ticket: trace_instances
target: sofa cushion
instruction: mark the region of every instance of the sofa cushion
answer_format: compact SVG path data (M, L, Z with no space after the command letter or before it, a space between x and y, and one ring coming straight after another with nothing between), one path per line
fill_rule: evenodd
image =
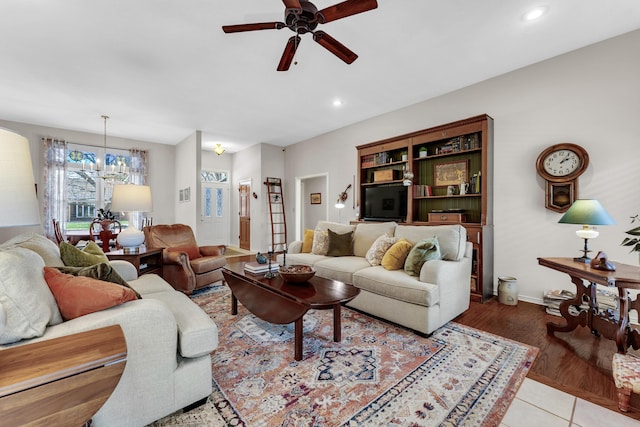
M375 266L380 264L384 255L387 251L396 241L396 237L391 237L387 234L383 234L376 239L367 252L365 256L370 265Z
M11 239L0 246L0 250L16 247L21 247L37 253L44 261L44 265L54 267L61 266L65 266L60 256L60 250L56 244L44 236L36 233L25 233Z
M406 273L412 276L419 276L422 267L425 262L435 259L441 259L441 255L437 237L426 239L420 241L415 245L413 247L408 255L404 265L404 269Z
M161 277L155 274L146 274L140 276L136 279L129 282L129 285L144 298L153 293L161 292L176 291L173 287Z
M403 269L405 261L407 257L413 246L410 242L405 239L400 239L390 247L384 255L381 261L381 265L387 270L394 270Z
M361 223L356 226L354 233L353 251L355 255L365 257L368 251L379 236L383 234L386 234L393 237L397 223L393 222L385 222L381 223Z
M314 234L314 230L309 229L305 229L304 234L301 251L301 253L311 253L313 245Z
M135 292L137 297L142 297L132 288L129 285L112 266L110 263L100 263L87 267L70 267L66 266L62 267L54 267L63 273L78 276L88 277L117 284L131 289Z
M190 260L190 264L195 274L200 274L207 273L219 268L223 267L226 263L226 258L222 256L220 257L201 257L196 259Z
M352 231L354 232L355 226L351 225L347 225L339 223L327 221L319 221L316 226L314 231L326 231L330 229L335 232L340 234Z
M341 234L336 233L331 230L327 230L328 234L328 243L327 256L339 257L340 256L349 256L353 255L353 232L348 232Z
M316 263L320 261L329 258L325 255L318 255L311 253L297 253L289 254L289 252L286 256L286 264L291 265L298 264L312 266ZM282 264L284 260L282 255L277 255L278 262Z
M398 239L403 238L414 244L423 239L434 237L438 238L442 259L458 261L464 257L466 242L466 229L462 226L457 224L455 225L421 226L398 225L395 231L395 235Z
M60 242L60 256L65 266L82 267L86 267L104 262L109 263L108 259L100 247L95 242L91 241L81 250L66 242Z
M213 351L218 346L218 330L216 325L202 309L195 304L185 295L172 289L166 292L155 292L147 296L147 299L154 299L164 302L174 315L177 324L179 352L184 357L192 358L205 355Z
M397 270L389 271L380 266L366 268L353 274L353 285L359 288L379 295L406 302L423 306L431 306L439 303L439 290L438 286L430 283L421 282L415 277L407 275L403 270Z
M77 276L62 273L58 269L50 267L44 267L44 277L55 298L63 318L68 320L116 306L137 299L135 291L127 287L89 277Z
M365 268L371 268L367 260L363 257L347 256L342 257L327 257L326 259L316 262L313 266L316 271L316 274L325 278L339 281L350 284L352 283L352 277L354 273Z
M165 249L169 252L185 252L190 260L196 259L202 257L199 248L195 245L185 245L183 246L169 247Z
M6 313L6 326L0 335L0 344L6 344L30 338L41 336L48 324L54 325L62 322L62 318L53 295L48 288L43 275L44 261L36 252L23 248L16 247L0 251L0 301Z
M313 243L311 253L318 255L326 255L328 250L328 230L315 230L314 233Z

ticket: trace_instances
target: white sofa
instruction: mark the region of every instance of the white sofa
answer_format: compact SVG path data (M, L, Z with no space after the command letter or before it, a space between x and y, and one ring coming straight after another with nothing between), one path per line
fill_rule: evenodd
M469 308L472 246L466 237L466 229L460 225L419 226L399 225L394 222L378 223L362 223L350 225L322 221L315 228L316 232L328 229L340 234L353 231L353 256L334 257L301 252L302 241L290 243L286 257L286 265L300 264L313 266L318 276L352 284L360 289L360 294L346 305L428 335ZM387 270L380 265L372 266L364 256L377 238L384 234L398 238L403 238L414 244L421 240L437 236L442 258L425 262L418 277L409 275L403 270ZM278 255L278 262L283 263L283 255Z
M176 291L160 277L154 274L144 275L138 278L135 267L126 261L112 261L111 265L143 298L53 325L48 323L42 335L10 344L0 345L0 349L34 342L117 324L123 328L127 347L127 362L119 383L108 400L92 419L94 426L143 426L171 413L206 398L212 391L211 360L210 353L218 346L218 328L206 313L181 292ZM22 292L33 293L32 298L43 298L42 286L47 287L46 283L36 283L45 265L54 266L62 265L56 245L42 236L33 235L13 240L0 246L0 283L3 289L13 285L5 282L11 280L20 282L21 277L30 277L29 272L36 275L36 280L24 281ZM5 313L10 303L5 295L0 294L0 305L5 304ZM40 255L34 258L33 253Z

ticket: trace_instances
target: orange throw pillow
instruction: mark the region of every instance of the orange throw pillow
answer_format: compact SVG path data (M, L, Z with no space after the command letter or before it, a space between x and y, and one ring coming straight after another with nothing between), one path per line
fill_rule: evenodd
M200 253L198 246L186 245L185 246L171 247L166 248L168 252L185 252L190 260L196 259L202 257Z
M54 296L63 319L68 320L119 305L125 302L138 299L133 290L116 284L87 277L64 274L55 268L44 267L44 278Z

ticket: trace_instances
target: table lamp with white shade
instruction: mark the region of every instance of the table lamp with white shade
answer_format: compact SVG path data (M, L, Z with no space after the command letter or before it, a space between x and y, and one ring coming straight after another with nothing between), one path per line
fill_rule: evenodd
M150 187L145 185L122 184L120 185L114 185L112 196L111 210L131 213L134 212L147 212L152 210L152 203ZM127 228L118 234L117 239L118 244L123 247L124 253L136 253L139 249L145 238L144 233L136 228L131 215L129 215L129 224Z
M616 223L597 199L577 199L571 206L559 221L559 223L578 224L582 224L582 228L576 231L576 235L580 238L584 239L584 243L583 256L578 258L574 258L574 261L588 263L592 260L588 256L588 239L598 238L599 232L592 227L595 225L612 225Z
M0 127L0 199L2 203L0 209L0 227L34 226L41 224L40 220L38 202L37 200L28 140L24 137L12 131Z

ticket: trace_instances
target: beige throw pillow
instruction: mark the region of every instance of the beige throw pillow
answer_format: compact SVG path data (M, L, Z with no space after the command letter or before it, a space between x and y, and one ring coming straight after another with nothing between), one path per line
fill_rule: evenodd
M311 253L318 255L326 255L328 250L328 231L320 231L316 230L314 233L313 242Z
M367 252L365 256L370 265L375 266L380 265L384 255L387 251L396 241L396 237L391 237L385 233L377 238Z
M6 326L0 335L0 344L7 344L30 338L41 336L48 324L54 325L62 322L62 318L54 298L45 281L43 273L44 267L44 262L38 254L25 248L15 248L0 251L0 302L6 312Z

